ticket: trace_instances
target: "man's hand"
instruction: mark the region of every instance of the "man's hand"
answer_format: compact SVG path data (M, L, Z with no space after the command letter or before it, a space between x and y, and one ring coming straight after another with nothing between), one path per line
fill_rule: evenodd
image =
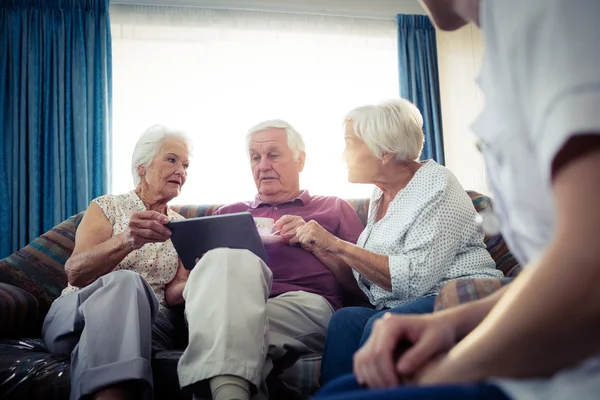
M285 241L292 245L297 244L296 232L298 228L306 224L306 223L302 217L293 215L284 215L278 220L274 223L273 231L279 231L279 235L283 238L281 239Z
M401 380L418 381L430 372L429 363L437 364L441 355L449 351L454 345L457 339L456 330L444 317L431 314L418 316L394 315L388 313L374 324L373 330L367 342L354 356L354 372L359 383L374 388L392 387L400 384ZM411 342L413 346L400 355L399 359L395 360L398 345L404 341Z
M132 251L140 248L148 243L164 242L169 239L171 235L171 231L163 225L169 223L169 218L163 214L153 211L146 211L133 213L130 220L127 228L124 232L124 239L126 244Z
M315 251L326 252L331 249L337 238L325 229L315 221L313 220L297 228L295 237L290 240L291 245L293 240L300 244L306 250L314 253Z

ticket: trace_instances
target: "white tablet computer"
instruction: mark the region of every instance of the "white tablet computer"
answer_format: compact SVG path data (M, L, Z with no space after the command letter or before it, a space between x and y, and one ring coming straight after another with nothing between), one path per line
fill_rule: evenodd
M171 240L185 268L189 270L193 269L195 265L195 260L210 250L218 248L248 249L267 263L268 257L252 216L249 212L237 213L187 219L171 222L165 225L172 231Z

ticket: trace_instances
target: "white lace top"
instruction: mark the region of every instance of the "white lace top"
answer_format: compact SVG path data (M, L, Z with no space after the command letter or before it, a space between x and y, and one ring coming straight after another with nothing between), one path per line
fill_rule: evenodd
M130 270L138 273L149 283L161 304L165 305L164 296L165 286L174 279L178 267L179 259L173 243L169 240L163 243L150 243L130 253L117 265L113 271L122 270ZM102 210L113 226L113 237L127 229L132 213L146 211L145 205L134 191L119 195L104 195L93 200ZM168 208L168 217L172 220L181 220L182 216ZM77 291L79 288L69 285L63 291L61 296Z

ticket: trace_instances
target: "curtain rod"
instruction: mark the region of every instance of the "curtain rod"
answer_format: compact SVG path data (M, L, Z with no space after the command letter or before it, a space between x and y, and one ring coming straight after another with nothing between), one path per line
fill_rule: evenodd
M221 10L244 11L282 13L306 15L315 15L335 17L355 18L364 19L396 21L396 13L392 16L387 16L359 13L350 13L332 12L316 10L314 11L307 10L291 9L271 7L225 6L220 6L213 4L191 4L187 2L172 2L167 5L166 0L162 2L142 1L113 0L109 3L112 5L147 6L197 8Z

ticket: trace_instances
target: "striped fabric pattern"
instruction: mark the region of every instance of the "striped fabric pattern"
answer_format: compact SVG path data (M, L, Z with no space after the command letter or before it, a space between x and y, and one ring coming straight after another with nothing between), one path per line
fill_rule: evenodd
M182 206L172 206L171 208L185 218L194 218L214 215L215 211L223 205L184 205ZM369 199L349 199L348 202L356 211L364 226L366 226L367 216L368 215Z
M436 298L434 309L435 313L462 304L487 297L505 285L511 282L514 278L504 278L500 279L494 278L480 278L476 279L458 279L447 284L441 290Z
M491 237L487 236L484 238L489 253L496 263L496 268L502 271L506 277L516 277L522 268L510 252L505 242L500 234ZM489 197L473 191L467 191L477 212L479 212L486 208L492 208L492 203Z
M17 314L29 316L27 320L22 319L7 321L10 317L4 312L0 313L0 326L4 327L10 325L10 329L13 334L31 335L32 332L40 333L43 320L53 300L58 297L68 282L64 270L64 264L72 252L74 245L75 231L81 220L83 212L71 217L36 239L25 247L0 261L0 282L11 286L0 286L0 310L17 310ZM21 297L16 297L13 287L20 289L19 293L28 300L23 302ZM0 328L1 332L9 328Z
M35 296L24 290L9 284L0 282L0 337L17 338L24 333L28 336L36 336L40 334L37 322L40 318L40 314L39 303Z

